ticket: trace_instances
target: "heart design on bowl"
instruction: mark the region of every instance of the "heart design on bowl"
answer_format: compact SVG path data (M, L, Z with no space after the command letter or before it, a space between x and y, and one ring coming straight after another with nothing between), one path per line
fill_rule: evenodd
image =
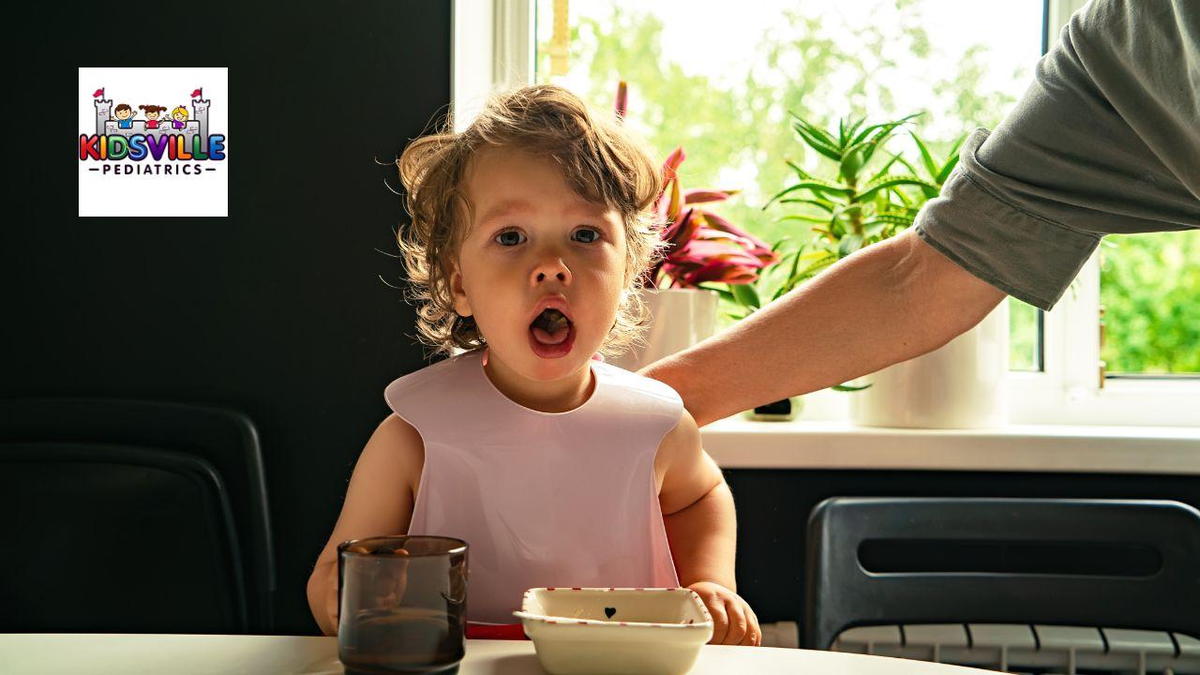
M612 618L616 611L616 608L612 607L605 607L604 612L605 610L606 617Z

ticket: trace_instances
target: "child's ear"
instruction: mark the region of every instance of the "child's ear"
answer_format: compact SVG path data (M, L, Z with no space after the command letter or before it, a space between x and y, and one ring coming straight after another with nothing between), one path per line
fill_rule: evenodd
M450 289L452 294L454 310L460 317L467 317L473 315L470 304L462 283L463 277L459 266L456 262L452 267L450 278Z

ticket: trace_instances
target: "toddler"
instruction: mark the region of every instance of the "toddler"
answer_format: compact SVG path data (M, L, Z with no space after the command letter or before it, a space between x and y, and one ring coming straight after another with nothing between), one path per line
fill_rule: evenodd
M384 394L392 413L374 430L355 467L341 514L307 584L312 614L326 635L337 633L337 544L348 539L397 533L446 535L465 539L469 545L468 621L513 624L524 592L529 587L687 587L697 592L715 618L714 643L756 645L761 637L755 614L737 594L734 576L735 518L732 496L717 466L701 447L697 425L670 386L603 362L603 355L619 354L639 337L644 313L636 288L640 274L662 251L652 207L663 189L658 166L619 126L594 117L576 96L557 86L531 86L495 97L466 131L425 136L411 143L398 161L412 222L399 241L418 307L418 338L438 352L465 351L391 382Z

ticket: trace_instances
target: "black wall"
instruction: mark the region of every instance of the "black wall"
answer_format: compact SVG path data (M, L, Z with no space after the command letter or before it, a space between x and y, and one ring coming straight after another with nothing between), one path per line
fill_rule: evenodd
M277 630L282 633L314 633L303 584L337 514L354 459L377 423L387 414L381 391L390 379L423 366L421 350L404 334L413 332L413 311L379 277L398 285L402 272L392 234L403 215L401 202L383 183L397 184L394 167L375 164L392 159L449 102L450 2L385 0L350 3L265 3L218 0L202 3L101 4L31 3L6 26L8 124L28 131L6 134L5 210L0 245L3 317L0 396L114 396L216 404L249 414L261 433L275 535L278 575ZM229 218L77 218L77 67L229 67L229 111Z

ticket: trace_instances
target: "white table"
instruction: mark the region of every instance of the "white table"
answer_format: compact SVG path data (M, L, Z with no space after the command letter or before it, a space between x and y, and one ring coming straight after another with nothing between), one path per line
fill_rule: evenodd
M343 671L338 659L335 637L212 635L1 634L0 639L0 672L8 674L69 673L76 675L146 674L161 675L265 675L272 674L341 675ZM705 645L690 675L722 675L788 673L809 673L855 675L981 675L990 671L885 657L808 650ZM466 656L459 672L463 675L542 675L531 641L467 640Z

